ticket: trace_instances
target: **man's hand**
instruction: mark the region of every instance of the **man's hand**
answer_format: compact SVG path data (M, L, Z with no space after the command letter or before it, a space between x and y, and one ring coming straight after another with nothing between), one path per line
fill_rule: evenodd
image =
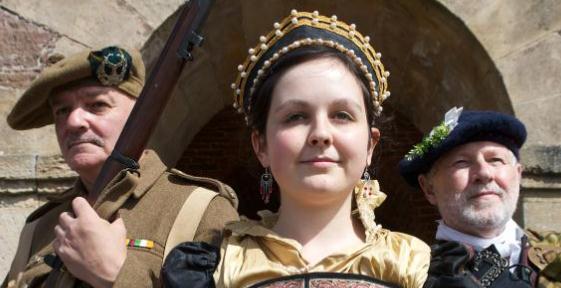
M117 276L126 258L126 229L122 220L118 218L112 223L100 218L95 211L83 197L78 197L71 202L75 217L66 212L62 213L59 218L59 223L55 228L56 239L54 243L55 252L62 260L67 268L75 277L84 281L95 287L111 287Z

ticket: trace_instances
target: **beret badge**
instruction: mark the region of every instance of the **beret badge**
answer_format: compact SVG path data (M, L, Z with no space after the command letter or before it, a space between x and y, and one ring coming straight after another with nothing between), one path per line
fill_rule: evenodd
M128 78L130 72L132 60L131 56L123 49L115 46L110 46L98 51L93 51L89 54L88 59L92 70L92 74L97 78L102 85L109 86L116 86Z
M416 158L421 157L432 148L436 147L446 139L446 138L458 124L458 120L462 112L463 107L458 108L454 107L447 112L446 112L444 121L440 124L432 129L428 136L425 136L420 143L414 145L412 149L406 154L405 159L411 161Z

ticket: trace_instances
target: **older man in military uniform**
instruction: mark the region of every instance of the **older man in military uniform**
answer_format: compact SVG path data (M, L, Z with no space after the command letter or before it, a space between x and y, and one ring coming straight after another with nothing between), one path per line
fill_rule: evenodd
M430 287L532 287L539 285L561 285L561 244L557 233L540 234L532 231L523 231L512 219L518 200L522 169L519 159L519 150L527 137L525 127L518 119L502 113L483 111L465 111L461 108L454 108L446 113L444 121L411 150L400 163L400 173L413 186L421 189L429 202L437 207L442 218L439 222L430 270L430 276L425 286Z
M215 180L189 176L165 166L154 152L146 150L140 161L140 168L124 169L98 196L92 193L92 187L104 163L108 158L144 85L145 69L139 52L114 46L95 51L85 51L64 59L45 69L18 101L8 117L8 123L13 129L24 130L54 123L58 141L65 161L80 176L72 189L54 197L28 217L20 239L19 247L9 273L2 287L72 287L87 284L96 287L152 287L161 285L159 278L163 260L172 245L188 240L204 241L219 245L222 227L226 222L237 218L235 194L230 188Z

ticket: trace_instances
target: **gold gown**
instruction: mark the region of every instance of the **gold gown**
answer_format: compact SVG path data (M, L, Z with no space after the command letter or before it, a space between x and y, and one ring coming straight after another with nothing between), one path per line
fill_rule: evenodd
M276 216L269 212L261 214L263 220L259 222L246 219L228 224L221 249L221 261L213 277L218 287L246 287L269 279L305 273L322 272L333 272L366 275L387 282L393 283L403 287L421 287L426 279L430 261L430 249L422 240L406 234L393 232L380 228L372 241L329 256L314 265L308 265L301 255L301 245L295 240L281 237L270 229L276 221Z

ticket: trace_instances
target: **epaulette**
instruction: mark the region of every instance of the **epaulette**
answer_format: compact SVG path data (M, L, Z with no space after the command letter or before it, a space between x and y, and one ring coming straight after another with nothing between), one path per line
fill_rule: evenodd
M538 231L531 229L526 229L526 234L528 235L529 239L531 245L546 245L558 247L561 247L561 234L560 232L550 231Z
M217 192L222 196L229 200L233 206L236 210L238 206L238 199L236 194L232 188L226 184L218 180L210 178L196 176L190 175L178 169L173 168L168 171L173 175L177 176L181 179L187 180L188 182L192 182L198 185Z

